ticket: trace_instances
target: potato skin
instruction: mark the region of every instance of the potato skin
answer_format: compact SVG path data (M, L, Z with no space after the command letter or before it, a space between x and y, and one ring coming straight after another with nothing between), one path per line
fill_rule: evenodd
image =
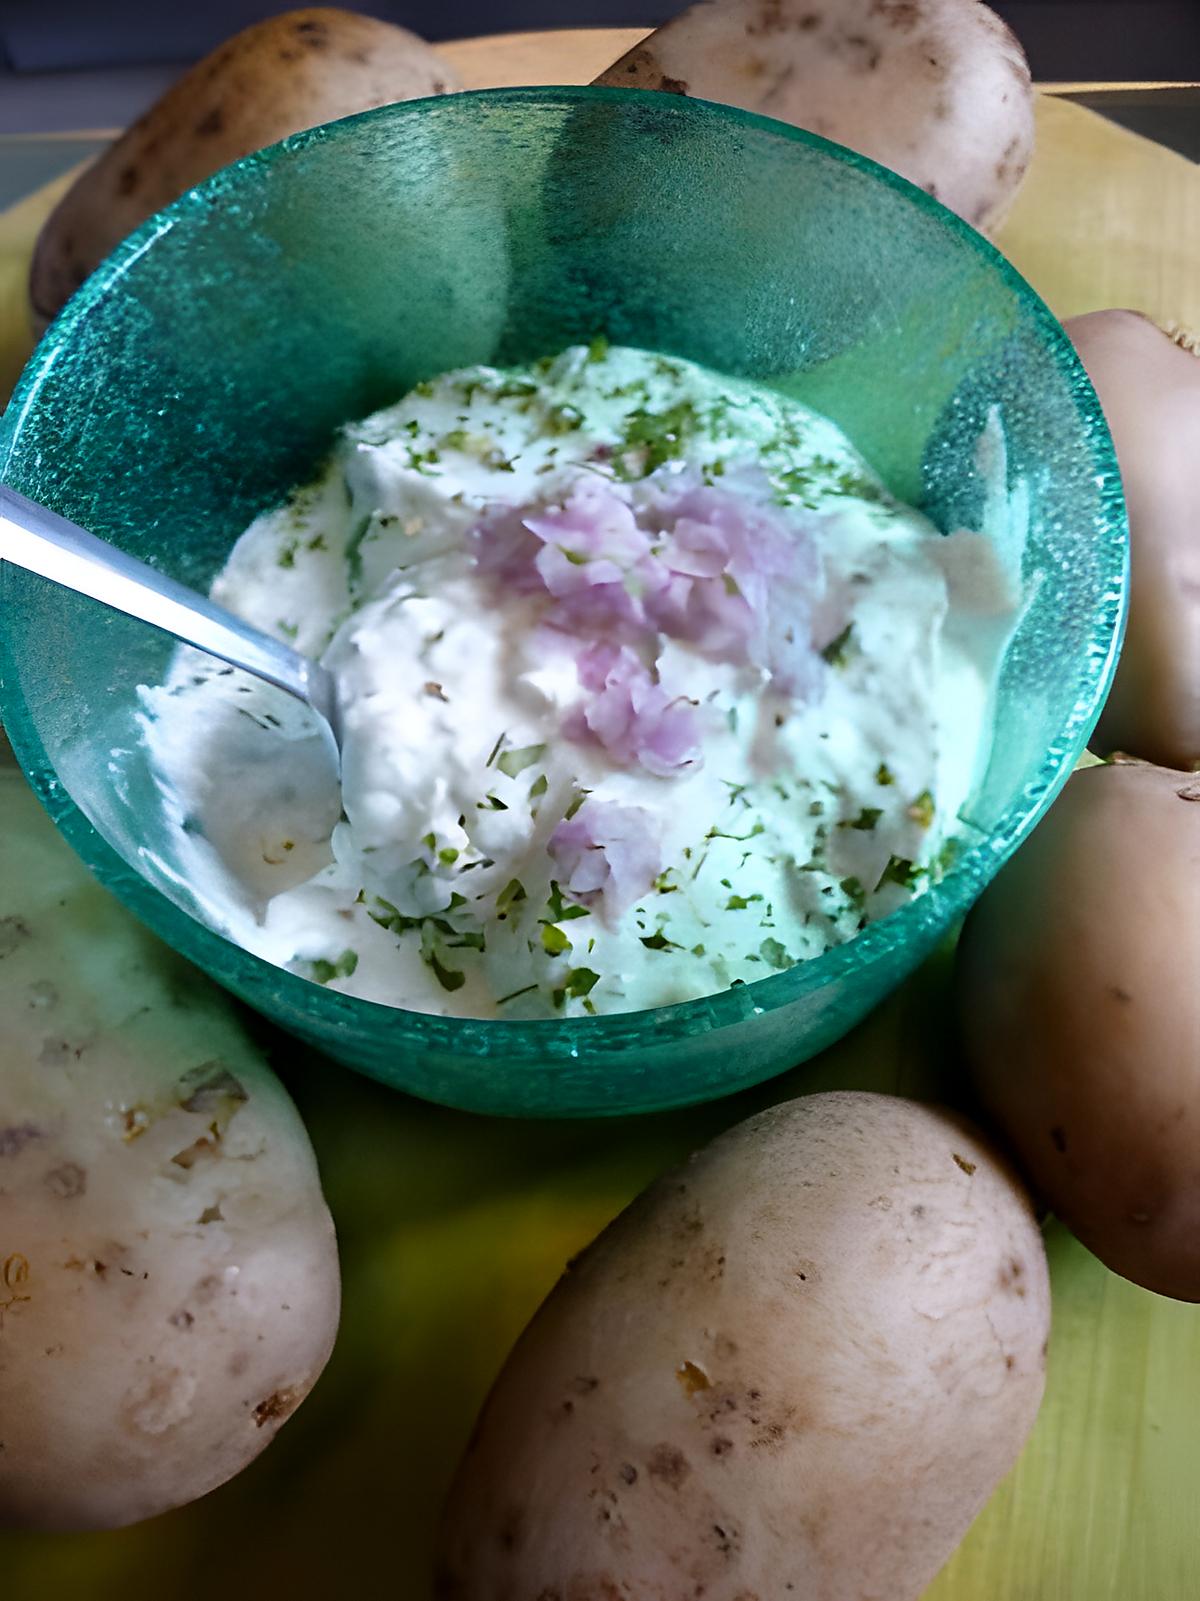
M979 0L700 0L672 18L600 75L596 84L656 90L722 102L789 122L859 151L908 178L978 228L992 229L1002 220L1030 163L1034 139L1033 94L1025 53L1006 23Z
M340 1311L336 1242L307 1135L289 1098L248 1041L232 1008L206 980L155 940L93 881L56 832L18 771L0 768L0 1442L0 1526L71 1530L128 1524L193 1499L234 1475L264 1448L314 1384L331 1350Z
M288 12L259 23L234 36L190 70L76 181L44 225L36 246L30 275L30 301L35 321L45 325L111 250L144 220L223 166L300 130L387 103L449 92L461 87L454 70L417 36L394 25L339 9L321 7Z
M1034 835L998 876L969 917L958 957L962 1029L979 1096L1011 1141L1035 1188L1080 1240L1114 1271L1151 1290L1192 1302L1200 1296L1200 778L1147 765L1118 765L1077 772Z
M1128 508L1132 548L1129 622L1116 676L1092 743L1102 755L1117 751L1187 771L1200 767L1200 471L1200 356L1177 343L1141 314L1121 309L1087 313L1064 324L1097 391L1113 437Z
M950 1114L887 1096L832 1092L781 1105L736 1127L650 1188L569 1269L515 1347L484 1408L447 1503L440 1536L437 1594L445 1601L527 1598L745 1601L914 1601L946 1560L1026 1439L1042 1395L1049 1310L1046 1260L1029 1201L1006 1166L979 1136Z

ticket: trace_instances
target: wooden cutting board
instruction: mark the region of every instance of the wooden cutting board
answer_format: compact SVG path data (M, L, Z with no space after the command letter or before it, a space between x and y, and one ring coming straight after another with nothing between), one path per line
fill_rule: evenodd
M483 1394L511 1342L564 1263L651 1175L718 1127L747 1114L747 1099L672 1117L584 1126L495 1124L417 1105L313 1060L281 1040L277 1050L311 1128L342 1244L346 1296L342 1335L327 1377L265 1457L233 1484L180 1513L119 1534L76 1537L0 1536L0 1571L8 1597L125 1601L131 1593L162 1593L177 1601L251 1601L286 1592L295 1601L338 1594L429 1601L430 1528L441 1492ZM1048 1233L1054 1281L1054 1326L1046 1403L1028 1448L931 1591L926 1601L1191 1601L1200 1594L1200 1310L1157 1299L1110 1275L1060 1229ZM1200 328L1200 167L1073 105L1041 96L1036 161L998 242L1060 316L1117 304ZM839 1086L912 1090L935 1064L951 1067L946 964L932 964L847 1041L791 1078L789 1092ZM645 30L567 30L464 41L442 47L469 87L587 82ZM67 180L56 182L0 216L0 393L28 355L23 285L34 234Z

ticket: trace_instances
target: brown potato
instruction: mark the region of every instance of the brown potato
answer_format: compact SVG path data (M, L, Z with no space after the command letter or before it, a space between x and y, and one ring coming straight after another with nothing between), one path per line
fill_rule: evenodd
M1034 141L1033 96L1028 65L1019 42L1000 18L979 0L701 0L667 22L597 78L597 84L666 91L734 105L789 122L860 151L922 187L978 228L994 228L1006 211L1029 164Z
M438 1595L448 1601L629 1598L788 1601L916 1601L1024 1444L1041 1399L1050 1304L1045 1256L1028 1198L988 1144L950 1113L888 1096L834 1092L783 1104L734 1128L648 1190L570 1268L517 1344L484 1409L452 1490L440 1535Z
M961 1022L973 1072L982 1101L1011 1140L1035 1188L1085 1245L1113 1270L1145 1287L1183 1300L1200 1301L1200 792L1200 778L1146 765L1119 765L1078 772L1030 840L987 890L968 921L959 954Z
M387 103L445 93L461 87L452 68L416 35L390 24L334 8L311 8L282 14L240 32L190 70L76 181L46 222L37 241L29 282L33 317L42 324L51 319L102 259L145 219L226 164L300 130Z
M1073 318L1064 325L1089 373L1111 428L1128 506L1132 546L1130 612L1127 633L1114 684L1092 742L1100 753L1119 751L1185 770L1200 768L1200 358L1184 343L1177 343L1139 313L1111 309Z

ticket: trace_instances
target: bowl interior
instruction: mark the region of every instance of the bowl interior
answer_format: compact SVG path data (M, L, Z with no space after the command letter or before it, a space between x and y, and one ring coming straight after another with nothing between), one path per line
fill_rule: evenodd
M250 957L200 923L136 735L137 685L161 679L172 641L29 575L1 566L3 709L18 754L57 821L99 876L174 945L284 1025L389 1081L453 1103L501 1111L617 1111L676 1104L726 1092L800 1060L843 1032L933 946L1047 804L1085 742L1111 672L1124 604L1125 520L1108 434L1087 380L1048 311L987 243L921 193L867 161L792 128L679 97L604 90L528 90L474 94L388 107L299 136L224 171L144 226L87 282L42 342L2 423L0 465L5 481L196 588L205 588L250 517L311 474L340 424L394 398L421 378L463 363L523 361L598 333L762 381L819 408L840 424L898 494L927 510L943 529L984 527L1021 573L1026 604L997 689L995 740L968 819L978 842L937 889L817 962L704 1001L616 1018L522 1025L425 1018L338 996ZM979 446L990 417L1001 426L1007 455L988 472Z

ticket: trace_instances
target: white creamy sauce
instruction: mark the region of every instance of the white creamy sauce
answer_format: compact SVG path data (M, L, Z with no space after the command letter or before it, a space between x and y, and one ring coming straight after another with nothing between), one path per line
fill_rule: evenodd
M946 536L889 497L835 425L780 397L674 359L596 344L517 373L481 367L445 375L346 431L321 478L251 524L212 588L215 599L334 669L346 714L343 786L339 796L304 713L269 688L182 649L164 686L143 691L145 735L206 917L246 948L322 983L384 1004L437 1013L517 1019L639 1009L703 996L810 959L918 895L942 871L983 754L993 676L1012 615L1011 584L985 537Z

